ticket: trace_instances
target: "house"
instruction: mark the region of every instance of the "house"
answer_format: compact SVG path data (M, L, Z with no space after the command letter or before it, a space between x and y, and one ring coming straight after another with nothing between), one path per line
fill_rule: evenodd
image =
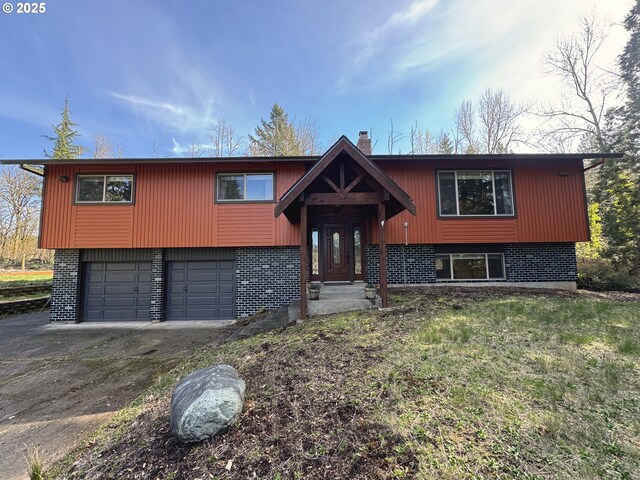
M301 298L301 315L305 315L307 281L359 281L380 284L382 300L386 304L386 284L470 283L575 288L576 273L575 243L589 240L583 159L618 158L616 154L390 155L372 155L367 132L361 132L357 146L343 136L321 157L271 157L160 159L52 160L15 160L2 163L44 166L44 195L41 218L40 247L56 249L50 320L58 321L227 319L250 315L262 307L273 308Z

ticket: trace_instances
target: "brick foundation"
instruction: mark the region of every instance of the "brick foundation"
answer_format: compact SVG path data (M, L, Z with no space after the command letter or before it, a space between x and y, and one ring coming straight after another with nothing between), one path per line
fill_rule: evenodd
M53 281L52 285L50 319L52 321L77 321L79 314L79 284L80 262L80 251L76 249L63 249L61 250L56 250L54 254Z
M577 278L577 267L574 243L512 243L500 245L505 261L505 280L490 280L490 282L575 282ZM421 244L401 245L387 245L388 284L420 284L436 282L434 245ZM365 252L367 265L367 283L379 283L378 245L368 245ZM482 252L482 246L474 245L474 251ZM470 249L460 244L459 252ZM495 247L487 251L496 252ZM480 283L476 280L472 283Z
M259 309L263 307L269 309L280 307L300 297L300 256L299 247L248 247L236 249L236 316L241 317L252 315Z
M435 283L436 279L434 249L434 245L422 244L400 245L392 244L387 246L387 272L389 284L412 284ZM379 283L379 268L378 257L379 251L377 245L367 245L365 252L366 262L366 271L367 283L375 284Z
M163 281L164 275L164 253L162 249L155 249L152 251L151 272L151 294L150 317L151 321L156 322L161 322L164 318L164 310L163 306L164 302Z

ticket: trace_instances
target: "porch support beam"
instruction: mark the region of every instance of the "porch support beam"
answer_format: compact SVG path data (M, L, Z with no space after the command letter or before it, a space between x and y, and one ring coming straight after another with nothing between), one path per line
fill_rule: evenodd
M386 205L381 201L378 205L378 218L379 240L379 270L380 292L382 307L388 307L387 284L387 257L386 234Z
M300 283L301 287L300 296L300 319L304 321L307 317L307 255L308 257L307 248L307 204L302 201L300 215Z
M313 193L309 194L306 201L307 205L377 205L380 201L380 194L373 192L350 192L348 193Z

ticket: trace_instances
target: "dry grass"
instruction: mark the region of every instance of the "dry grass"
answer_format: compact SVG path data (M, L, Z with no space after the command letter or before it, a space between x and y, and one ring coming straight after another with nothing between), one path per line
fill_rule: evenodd
M479 292L445 297L445 289L423 294L415 291L396 294L393 301L400 307L387 312L364 312L318 318L296 327L200 351L117 416L85 446L73 452L49 474L58 478L481 478L637 478L640 471L640 304L602 301L571 296L556 297L545 294L505 296ZM245 409L239 423L226 434L194 446L181 445L168 433L168 399L177 378L197 368L215 363L228 363L236 367L247 382Z
M0 288L2 287L21 286L31 284L49 283L52 281L53 271L11 271L9 272L0 272Z

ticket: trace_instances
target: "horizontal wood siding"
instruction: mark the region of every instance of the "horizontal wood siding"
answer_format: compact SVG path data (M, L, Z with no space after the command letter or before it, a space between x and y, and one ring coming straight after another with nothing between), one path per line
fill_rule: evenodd
M70 166L47 166L47 185L44 196L41 241L42 248L141 248L298 245L298 227L290 224L284 217L274 218L275 203L220 204L214 203L214 190L215 176L218 171L235 172L250 172L265 171L275 173L277 185L276 194L278 199L304 172L304 165L287 163L257 164L176 164L107 166L93 165L89 159L86 164ZM131 205L73 205L75 174L80 173L136 173L135 203ZM60 182L59 176L68 176L69 182Z

